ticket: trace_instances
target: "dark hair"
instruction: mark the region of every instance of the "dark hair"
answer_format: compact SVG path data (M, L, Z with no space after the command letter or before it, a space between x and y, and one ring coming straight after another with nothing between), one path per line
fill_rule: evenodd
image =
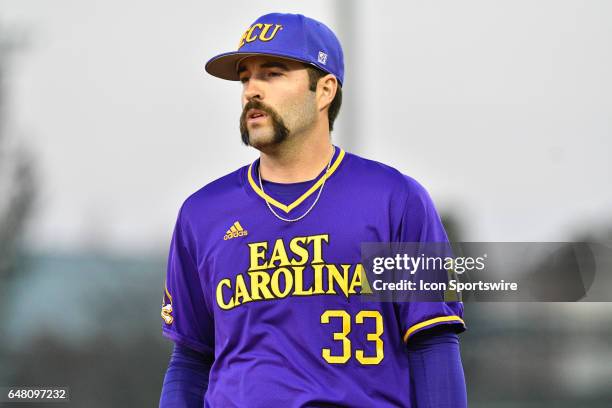
M339 112L342 102L342 89L339 83L338 84L336 94L329 107L328 112L329 130L332 131L333 129L333 124ZM314 92L316 89L319 80L326 75L328 75L328 73L314 66L305 64L309 77L309 89Z

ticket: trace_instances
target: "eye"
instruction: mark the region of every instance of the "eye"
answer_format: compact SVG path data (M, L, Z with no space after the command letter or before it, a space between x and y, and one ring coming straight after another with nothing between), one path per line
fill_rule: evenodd
M247 82L248 82L249 78L250 77L244 76L239 79L242 84L243 82L243 84Z
M276 72L272 71L268 73L268 76L271 77L277 77L282 75L282 73L278 72Z

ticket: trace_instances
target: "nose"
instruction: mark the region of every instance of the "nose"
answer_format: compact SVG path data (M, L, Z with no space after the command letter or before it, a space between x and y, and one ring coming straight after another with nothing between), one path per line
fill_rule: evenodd
M245 103L254 98L263 99L264 96L260 81L253 78L250 78L247 82L243 84L243 102Z

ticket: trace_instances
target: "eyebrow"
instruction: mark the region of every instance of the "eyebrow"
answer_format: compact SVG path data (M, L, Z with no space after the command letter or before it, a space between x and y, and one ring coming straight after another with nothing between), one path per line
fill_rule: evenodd
M281 62L277 61L269 61L271 62L266 62L260 65L260 68L279 68L288 71L289 69L287 65ZM238 67L238 69L237 73L239 74L245 71L246 71L246 66L242 65Z

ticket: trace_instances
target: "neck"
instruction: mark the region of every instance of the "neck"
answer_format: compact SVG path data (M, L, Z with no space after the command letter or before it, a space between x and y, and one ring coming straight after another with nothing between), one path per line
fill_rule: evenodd
M260 156L260 170L262 178L269 181L281 183L296 183L311 180L317 177L328 164L332 158L333 150L329 136L329 132L322 133L317 137L303 137L306 135L296 135L283 143L271 149L262 150Z

